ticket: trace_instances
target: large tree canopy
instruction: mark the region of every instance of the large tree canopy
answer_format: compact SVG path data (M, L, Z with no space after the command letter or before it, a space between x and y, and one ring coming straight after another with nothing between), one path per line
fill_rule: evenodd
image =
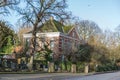
M20 8L19 6L17 10L20 14L21 15L22 15L21 19L24 23L29 24L29 23L33 25L35 27L34 25L40 23L44 22L49 19L51 18L49 17L55 17L60 20L62 19L63 21L65 18L69 18L68 17L67 13L68 14L65 10L67 6L66 1L67 0L58 0L60 1L56 0L26 0L24 1L24 5L21 9L21 5ZM38 24L37 26L39 26Z

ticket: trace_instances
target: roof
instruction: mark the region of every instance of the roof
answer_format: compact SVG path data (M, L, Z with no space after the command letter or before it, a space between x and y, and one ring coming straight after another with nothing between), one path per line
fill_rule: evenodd
M49 20L38 28L37 31L38 32L62 32L63 33L64 32L63 27L65 26L58 21L54 20L49 19L51 20Z
M70 34L68 33L75 27L71 25L64 26L61 22L60 22L56 20L52 19L51 19L47 21L39 27L38 27L37 31L38 33L51 32L58 32ZM32 33L32 31L31 31L27 33Z
M69 34L74 28L80 40L82 40L82 37L79 35L78 30L76 27L71 27L71 28L68 33Z
M74 27L70 25L71 26L67 25L69 26L64 26L63 29L64 29L64 33L69 33L69 31Z

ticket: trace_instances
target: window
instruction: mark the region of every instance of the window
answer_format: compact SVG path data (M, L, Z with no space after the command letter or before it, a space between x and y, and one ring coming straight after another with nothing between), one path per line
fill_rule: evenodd
M41 42L41 48L45 49L44 48L46 47L43 46L45 46L44 42Z
M26 38L26 45L29 46L30 44L30 39L28 38Z
M63 50L64 48L64 39L62 39L62 44L61 42L62 48Z
M50 41L50 48L53 49L54 47L54 39L53 37Z
M73 38L75 35L74 31L72 34Z
M52 41L50 41L50 47L51 49L54 48L54 42Z

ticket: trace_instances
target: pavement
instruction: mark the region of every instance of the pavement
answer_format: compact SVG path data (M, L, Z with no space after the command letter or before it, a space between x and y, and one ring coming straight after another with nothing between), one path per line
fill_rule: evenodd
M61 80L68 79L80 76L84 76L88 74L78 73L40 73L38 74L0 74L0 80Z
M120 74L120 72L110 72L108 73L90 73L86 74L82 73L43 73L31 74L33 73L29 74L19 74L21 73L18 74L14 74L16 73L12 74L0 74L0 80L120 80L120 76L119 78Z

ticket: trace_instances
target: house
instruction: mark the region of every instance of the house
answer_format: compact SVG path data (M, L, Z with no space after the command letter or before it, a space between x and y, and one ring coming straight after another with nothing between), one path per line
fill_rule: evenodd
M36 50L42 52L44 48L45 43L47 46L48 44L48 48L52 50L52 57L54 57L54 60L60 60L65 58L67 54L68 56L72 51L77 49L80 43L82 43L82 39L79 35L77 30L76 27L70 27L68 28L70 29L65 31L65 26L61 23L53 19L51 19L45 23L37 29L37 33L36 35L37 37L36 42L37 42L36 46ZM23 35L24 39L24 41L28 41L30 44L30 41L32 37L32 33L30 32L28 33L27 33ZM31 51L32 52L30 49L28 55ZM32 47L31 45L30 48ZM41 57L40 59L42 59Z

